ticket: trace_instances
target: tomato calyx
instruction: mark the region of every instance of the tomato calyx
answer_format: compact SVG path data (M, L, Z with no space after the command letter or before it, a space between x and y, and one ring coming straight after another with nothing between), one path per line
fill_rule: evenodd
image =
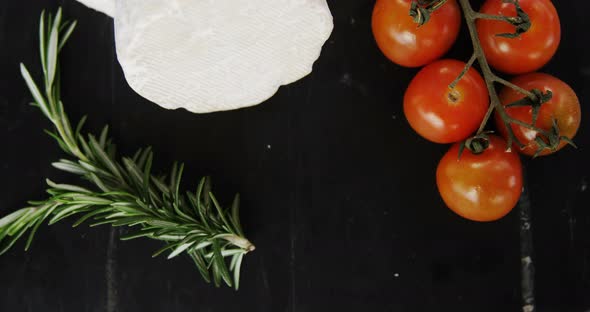
M373 9L371 21L371 28L378 47L389 60L401 66L413 68L425 66L439 59L452 47L460 31L461 19L461 10L456 0L436 0L436 2L424 2L424 0L377 0ZM415 20L424 25L416 24ZM413 13L409 14L413 6ZM430 13L436 10L435 14Z
M409 15L413 18L413 20L419 27L427 23L430 19L431 14L447 2L447 0L414 0L411 4Z
M503 0L503 2L513 4L516 10L517 16L513 17L500 15L493 15L476 12L474 17L477 19L483 19L498 20L506 22L514 26L516 30L512 33L505 33L495 34L499 37L512 38L517 38L522 34L528 31L532 25L530 17L521 7L518 0ZM447 2L447 0L413 0L411 6L409 14L417 25L419 27L425 24L429 21L431 14Z
M542 106L553 98L553 92L548 90L544 93L538 89L533 89L529 92L534 96L527 96L519 100L505 106L505 108L520 107L531 107L531 124L523 124L524 122L512 118L508 118L508 124L516 124L530 129L536 132L537 135L533 141L537 149L533 157L534 159L547 150L554 152L558 150L562 142L565 142L574 148L578 148L571 138L561 135L557 120L558 119L552 118L552 127L548 130L541 129L536 126L540 111ZM523 148L527 147L515 136L508 140Z
M510 17L499 15L489 15L480 13L476 14L476 18L484 19L488 19L501 20L509 23L515 26L515 33L505 33L495 34L499 37L512 38L510 39L517 38L522 34L528 31L532 25L529 15L524 11L517 0L503 0L503 2L513 4L515 7L517 15L516 17Z
M566 136L562 136L556 119L554 118L552 121L552 126L550 130L544 135L539 135L535 138L535 142L538 148L533 157L534 158L539 156L546 150L553 152L558 150L562 142L565 142L571 146L577 149L577 146L572 139Z
M487 149L489 148L490 144L490 139L489 134L493 134L493 131L485 131L467 139L460 144L459 148L458 159L460 159L465 149L469 150L472 153L476 155L481 154Z
M549 90L544 93L540 90L534 89L530 91L534 97L527 96L522 99L515 102L509 104L505 106L506 108L515 107L523 107L530 106L532 109L532 121L531 126L536 124L541 106L549 101L553 98L553 93Z

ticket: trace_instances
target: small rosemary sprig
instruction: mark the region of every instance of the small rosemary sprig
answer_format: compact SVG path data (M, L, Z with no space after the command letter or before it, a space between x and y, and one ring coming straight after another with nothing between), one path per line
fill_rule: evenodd
M238 290L241 264L244 254L254 250L254 246L245 238L238 216L239 196L235 197L230 209L223 209L211 192L208 178L202 178L195 192L180 193L180 187L183 165L174 164L169 178L153 175L151 171L153 156L150 148L140 150L132 157L117 158L114 145L108 137L108 126L97 136L81 134L85 116L73 130L60 99L59 53L76 26L76 22L62 22L62 13L60 8L55 15L41 13L39 34L41 58L44 80L44 94L37 86L26 67L21 63L21 72L34 98L34 103L52 123L55 129L46 132L55 139L63 150L76 160L63 159L52 165L57 168L80 176L94 185L92 189L76 185L57 184L47 179L49 199L29 202L31 206L12 213L0 219L0 255L11 248L19 238L28 233L25 250L29 248L39 226L46 221L51 224L75 215L79 217L74 226L90 220L92 226L106 224L139 228L136 232L122 238L124 240L145 237L163 241L165 245L153 255L156 256L167 251L169 259L185 253L191 257L205 280L219 286L223 281L229 286Z

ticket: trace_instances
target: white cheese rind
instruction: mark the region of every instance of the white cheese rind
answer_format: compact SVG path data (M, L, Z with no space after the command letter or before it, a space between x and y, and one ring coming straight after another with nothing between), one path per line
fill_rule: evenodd
M77 0L77 1L82 3L88 7L112 17L114 16L115 4L115 0Z
M115 29L117 55L129 85L140 95L161 106L169 109L184 108L192 112L201 113L234 109L259 104L273 95L280 86L294 82L309 74L333 28L332 16L325 0L116 0Z

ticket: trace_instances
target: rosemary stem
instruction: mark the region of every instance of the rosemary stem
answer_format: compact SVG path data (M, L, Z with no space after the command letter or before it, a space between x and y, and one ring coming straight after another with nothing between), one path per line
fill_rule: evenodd
M255 250L255 246L247 239L233 234L231 235L224 236L224 239L236 246L239 247L247 252L250 252Z

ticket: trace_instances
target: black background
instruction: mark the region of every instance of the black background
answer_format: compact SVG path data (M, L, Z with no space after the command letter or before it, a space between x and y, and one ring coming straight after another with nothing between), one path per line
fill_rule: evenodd
M213 175L217 196L229 201L235 191L243 194L242 218L248 236L258 248L245 258L240 292L204 284L189 258L149 258L160 245L149 240L117 241L118 231L108 227L71 229L71 220L40 229L31 251L23 252L21 243L0 258L0 311L298 311L520 311L520 266L517 210L498 222L483 224L466 221L445 208L435 188L435 166L448 146L431 144L415 135L403 117L401 103L403 90L417 70L401 68L387 61L376 47L369 27L373 1L329 0L336 27L311 75L280 90L271 100L253 108L202 115L165 110L139 97L126 84L114 53L112 20L73 1L3 1L0 11L0 216L23 206L27 200L44 198L45 177L61 182L77 181L49 165L63 156L56 143L41 131L50 125L30 103L31 99L19 75L18 64L22 61L39 77L37 30L40 10L63 5L66 17L77 19L80 24L63 55L63 99L73 120L89 114L88 130L95 131L108 122L120 150L126 155L143 146L153 145L158 166L164 171L176 159L187 163L184 186L194 188L200 175ZM539 311L587 311L590 307L590 201L588 188L590 147L589 110L584 104L590 96L590 42L586 31L590 26L589 1L554 1L561 16L563 35L559 53L543 71L554 74L574 87L582 101L583 125L576 139L580 147L527 163L533 211ZM465 30L449 56L466 60L472 51Z

